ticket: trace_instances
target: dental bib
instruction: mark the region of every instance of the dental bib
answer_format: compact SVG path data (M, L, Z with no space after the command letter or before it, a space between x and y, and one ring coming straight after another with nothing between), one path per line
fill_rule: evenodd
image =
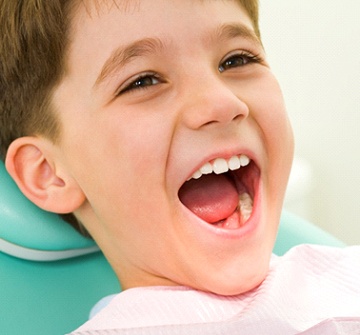
M150 287L130 289L119 294L101 311L71 335L134 334L164 334L189 335L219 334L235 335L242 334L293 335L297 334L308 335L354 335L360 333L360 246L341 248L302 245L292 249L282 257L273 256L268 276L260 286L246 293L235 296L222 296L194 290L186 287Z

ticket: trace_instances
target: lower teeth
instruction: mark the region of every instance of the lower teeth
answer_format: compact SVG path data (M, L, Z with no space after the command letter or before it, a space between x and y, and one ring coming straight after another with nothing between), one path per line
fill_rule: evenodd
M239 202L241 217L241 222L243 223L249 219L251 215L253 208L253 201L249 194L245 192L246 193L242 193L239 197Z
M251 197L248 193L245 192L240 195L239 196L239 204L235 211L240 213L240 217L239 224L241 226L245 224L245 223L250 217L252 213L253 207L253 201ZM230 226L227 220L229 219L224 219L212 224L218 227L226 228L230 228L231 224L235 230L234 226L230 221ZM236 225L236 229L240 226Z

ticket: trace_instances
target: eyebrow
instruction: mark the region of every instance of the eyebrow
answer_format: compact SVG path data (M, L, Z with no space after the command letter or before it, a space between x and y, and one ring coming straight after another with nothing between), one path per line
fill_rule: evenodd
M145 38L136 41L130 44L125 47L120 47L114 50L110 56L106 61L96 81L94 86L98 86L102 82L112 73L116 70L115 69L123 67L133 59L136 58L160 52L164 47L162 41L156 38Z
M106 60L96 81L94 87L98 86L117 69L123 67L134 59L148 55L159 53L166 48L164 44L159 38L145 38L136 41L126 46L121 46L113 51L108 59ZM253 30L242 24L223 24L215 30L215 34L211 34L206 36L205 40L207 44L211 45L220 41L238 38L242 38L248 40L258 46L262 47L262 44L259 38Z
M249 41L261 47L262 45L260 38L256 35L254 31L245 25L236 23L237 24L225 24L220 26L216 31L215 35L211 35L209 41L211 43L215 43L222 40L227 40L235 38L241 38Z

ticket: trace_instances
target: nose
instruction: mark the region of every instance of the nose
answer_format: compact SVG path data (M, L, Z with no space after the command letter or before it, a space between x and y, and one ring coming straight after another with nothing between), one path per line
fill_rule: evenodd
M216 77L205 81L203 80L197 81L187 89L186 97L183 101L183 112L182 110L183 120L188 128L195 129L199 129L205 127L225 126L248 117L249 113L249 107L236 91L236 88Z

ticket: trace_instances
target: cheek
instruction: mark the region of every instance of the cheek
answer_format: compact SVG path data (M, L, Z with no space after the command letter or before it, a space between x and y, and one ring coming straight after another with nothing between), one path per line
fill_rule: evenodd
M283 96L277 81L271 72L269 71L264 77L259 86L258 84L252 98L253 104L254 117L260 128L262 133L266 148L271 159L274 154L280 154L280 157L289 155L292 151L293 141L293 136L291 127L287 113Z
M254 105L253 107L254 113L254 118L261 132L262 139L267 158L267 162L265 167L266 173L264 177L270 193L268 196L274 200L271 201L281 201L287 184L288 176L290 172L293 155L294 145L292 129L290 124L281 90L276 80L270 72L267 77L258 88L256 93L253 98Z
M100 217L104 216L103 212L110 212L109 216L130 214L134 211L138 214L140 206L144 210L151 205L154 209L154 194L162 194L168 150L170 140L164 129L164 120L160 121L148 118L136 119L125 118L123 114L115 113L108 113L108 118L98 118L81 126L81 130L77 129L77 134L67 134L66 138L71 140L64 142L64 150L66 154L68 166L74 176L83 190L89 202Z

